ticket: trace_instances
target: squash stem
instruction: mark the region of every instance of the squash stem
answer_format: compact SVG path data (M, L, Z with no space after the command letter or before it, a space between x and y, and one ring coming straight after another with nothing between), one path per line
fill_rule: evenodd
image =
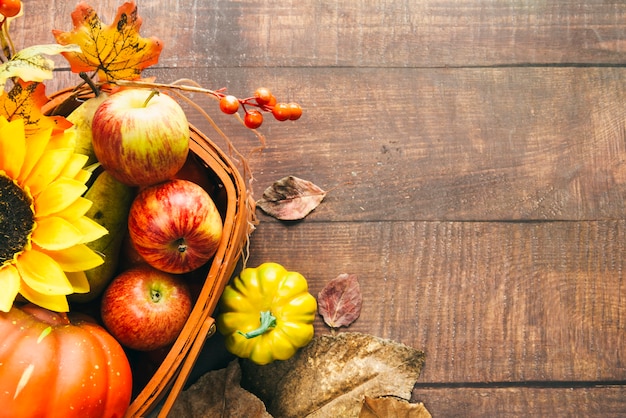
M258 336L263 334L269 330L270 328L274 328L276 325L276 317L273 316L270 311L262 311L260 314L260 319L261 325L256 329L245 333L238 331L236 332L246 337L244 338L250 339Z

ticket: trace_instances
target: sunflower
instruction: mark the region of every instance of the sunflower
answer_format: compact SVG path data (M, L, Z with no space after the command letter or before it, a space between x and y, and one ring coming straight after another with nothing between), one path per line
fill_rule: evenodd
M26 300L48 309L61 312L70 310L66 295L73 293L84 293L89 291L89 284L83 271L93 268L103 263L103 259L85 244L97 239L107 233L106 229L84 215L91 205L91 201L81 197L87 188L85 184L91 174L83 168L88 157L74 152L74 134L68 131L52 135L52 129L38 129L26 135L23 119L9 121L0 116L0 311L8 312L19 293Z

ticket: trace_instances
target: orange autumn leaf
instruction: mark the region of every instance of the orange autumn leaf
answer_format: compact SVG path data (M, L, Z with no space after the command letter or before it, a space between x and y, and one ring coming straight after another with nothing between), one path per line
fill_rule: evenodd
M28 82L18 79L14 86L8 91L4 91L0 98L0 115L9 120L20 119L24 119L25 131L27 135L37 130L52 129L53 135L69 128L72 124L64 118L60 116L47 116L42 113L42 108L49 100L45 93L45 85L38 82Z
M101 81L125 80L135 80L139 78L143 69L158 62L159 56L163 46L161 41L154 37L148 38L140 37L139 30L143 21L137 13L137 7L133 0L119 7L114 22L108 26L103 23L93 8L84 2L80 2L72 14L74 30L70 32L65 32L58 30L53 30L53 34L57 42L62 45L75 44L79 45L82 52L63 52L70 65L74 73L96 71Z

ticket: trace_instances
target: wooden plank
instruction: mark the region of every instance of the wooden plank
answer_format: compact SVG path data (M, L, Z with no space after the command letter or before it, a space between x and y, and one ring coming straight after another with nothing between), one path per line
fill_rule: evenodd
M570 387L564 386L549 387L457 388L423 388L418 385L412 394L415 399L423 402L433 417L481 418L486 417L569 417L612 418L624 417L626 413L626 387L622 385L614 385L595 387Z
M151 0L139 3L139 13L144 18L143 36L159 36L167 45L160 64L165 67L278 67L291 66L423 67L585 63L622 64L626 58L626 35L622 24L626 19L626 4L621 1L561 2L556 0L536 2L520 2L516 0L489 2L439 0L382 2L378 1L331 1L305 0L278 3L267 0L248 0L233 2L191 2ZM54 6L59 11L51 15L49 3L35 2L24 25L21 36L31 43L49 43L52 39L48 31L40 31L41 27L72 30L70 15L76 3L56 1ZM111 22L120 3L115 0L103 0L94 5L105 23Z
M318 175L314 180L327 188L337 187L344 196L349 196L351 204L327 205L333 211L318 219L413 219L485 220L502 219L600 219L621 218L624 212L624 172L623 168L624 114L621 102L624 91L624 70L620 68L557 68L441 69L321 69L311 73L308 69L204 69L155 72L171 79L186 76L199 80L216 81L214 85L232 84L239 91L250 91L259 84L275 85L287 98L299 100L306 108L305 118L296 127L268 129L272 147L254 163L260 190L278 177L286 174ZM72 84L58 76L50 87ZM398 202L390 208L389 201Z
M357 274L364 294L364 305L362 315L349 329L393 339L425 351L427 358L420 382L614 381L626 379L625 310L623 300L626 290L625 269L626 221L585 222L494 223L488 222L306 222L290 225L264 221L252 235L249 265L254 266L266 261L275 261L300 272L309 279L312 294L316 295L326 282L344 272ZM316 332L329 332L318 318Z
M256 179L255 192L259 196L267 185L288 174L310 179L325 189L334 189L327 198L327 204L313 215L314 220L537 220L620 219L626 212L626 112L622 103L626 93L626 68L500 68L496 69L249 69L186 69L150 72L167 83L185 75L215 89L225 87L244 98L262 84L271 87L279 98L298 101L306 111L298 122L278 123L270 118L260 129L267 135L268 149L250 159ZM246 154L259 144L255 136L220 113L215 102L204 97L194 96ZM189 119L210 136L217 137L199 114L192 111Z
M593 68L393 69L287 69L265 68L248 69L183 68L150 72L170 81L184 76L203 81L216 88L228 85L245 96L262 83L273 86L289 100L298 100L305 108L305 116L296 126L267 128L271 148L253 162L259 193L275 179L287 174L300 174L347 197L340 206L332 193L328 199L330 212L317 212L318 219L401 219L448 220L609 219L622 217L624 212L624 117L623 105L625 72L623 68ZM483 18L524 12L524 8L508 6L493 14L483 13ZM606 20L611 13L599 7L581 11ZM373 4L364 3L358 15L364 18ZM60 76L50 86L70 86ZM460 9L472 7L467 3L451 14L461 19ZM430 6L444 13L446 3ZM146 14L157 13L150 4L146 4ZM545 17L559 15L527 10ZM111 5L101 4L99 8L114 10ZM575 27L579 18L566 20ZM197 116L192 122L204 125ZM280 65L268 62L262 65Z

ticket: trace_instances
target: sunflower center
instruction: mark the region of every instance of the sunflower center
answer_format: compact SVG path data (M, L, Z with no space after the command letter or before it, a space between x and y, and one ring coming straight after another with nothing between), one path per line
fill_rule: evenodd
M29 236L33 229L35 220L34 213L31 207L32 203L31 197L10 178L0 173L0 266L13 259L15 255L22 251L29 241Z

